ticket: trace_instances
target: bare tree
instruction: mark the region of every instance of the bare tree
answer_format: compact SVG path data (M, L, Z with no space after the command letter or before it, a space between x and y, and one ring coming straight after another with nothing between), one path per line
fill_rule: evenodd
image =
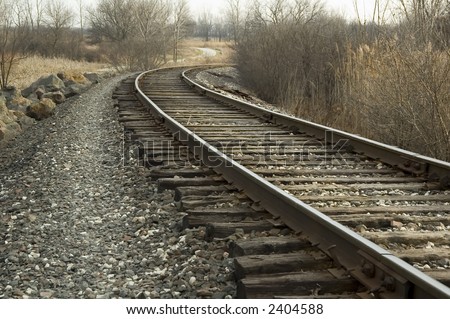
M369 21L366 15L355 23L347 23L344 19L324 13L319 2L311 0L268 0L255 2L245 23L246 27L238 42L236 58L242 79L263 97L277 103L289 111L306 119L343 129L417 152L445 160L450 159L450 57L448 45L450 19L448 0L398 0L399 9L396 13L397 23L386 23L387 1L377 0Z
M435 39L437 27L440 18L448 14L448 8L449 4L448 0L399 0L402 12L408 24L408 28L413 31L417 40L423 43L427 43Z
M285 22L289 15L289 9L288 5L287 0L276 0L271 3L267 5L268 16L270 21L274 24L279 24Z
M229 25L230 25L231 30L233 39L235 43L238 43L240 37L242 21L242 15L243 9L241 4L241 0L227 0L228 8L226 13Z
M29 31L28 20L22 15L24 2L18 1L0 0L0 87L4 88L8 86L10 76L14 65L22 58L21 54L25 53L28 43Z
M220 16L221 17L217 17L214 19L213 30L213 36L215 36L218 40L220 43L228 34L227 25L226 25L224 17Z
M82 0L78 0L78 12L79 16L80 34L80 41L83 41L84 29L84 14L85 8L84 1Z
M190 14L188 5L187 0L174 0L173 5L173 11L172 16L173 22L173 61L176 62L178 61L179 42L185 35L187 25L190 19Z
M31 35L30 33L29 43L28 47L29 53L43 53L43 48L48 47L42 39L46 39L47 37L45 28L43 28L44 23L45 7L45 0L18 0L23 3L21 12L22 16L26 19L30 29Z
M45 12L45 22L52 36L51 45L53 54L57 54L56 48L59 42L63 36L65 31L71 26L74 16L73 12L60 0L50 0L47 4Z
M314 20L317 16L321 15L324 11L324 7L322 2L318 1L300 0L295 0L292 8L290 14L292 17L292 21L297 24L300 23L307 23Z
M42 24L44 13L44 0L25 0L24 12L30 25L32 31L37 31L35 30L41 29L40 28Z
M138 0L135 7L136 27L136 32L135 36L140 45L141 49L137 53L137 63L141 69L146 69L161 64L160 56L165 56L166 48L166 40L165 36L170 14L170 9L166 2L159 0Z
M199 29L199 33L205 40L207 43L210 39L212 30L214 25L213 20L214 20L212 15L211 12L205 10L202 14L198 19L198 23L197 24Z
M135 0L100 0L96 7L88 11L88 16L93 33L99 37L102 38L102 37L115 42L120 42L125 40L130 37L135 26L135 17L134 12L132 9L135 4Z
M166 37L168 26L168 21L172 11L165 0L127 0L123 1L115 0L101 0L96 8L89 10L89 18L92 28L92 32L100 39L104 40L103 45L106 55L112 64L119 68L125 67L132 70L153 68L165 60L166 44L167 42Z

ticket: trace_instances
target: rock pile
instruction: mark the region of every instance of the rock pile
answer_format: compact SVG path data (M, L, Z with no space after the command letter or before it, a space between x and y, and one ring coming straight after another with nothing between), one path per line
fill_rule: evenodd
M8 110L6 106L6 99L2 96L0 96L0 141L3 140L10 139L14 137L21 131L21 127L19 123L18 124L18 119L15 115L13 111Z
M94 84L99 83L100 79L99 75L95 73L87 73L83 74L79 73L63 72L42 77L21 92L14 87L9 87L0 91L0 144L12 139L25 129L38 121L51 117L54 113L57 104L63 103L66 99L80 94L84 92Z

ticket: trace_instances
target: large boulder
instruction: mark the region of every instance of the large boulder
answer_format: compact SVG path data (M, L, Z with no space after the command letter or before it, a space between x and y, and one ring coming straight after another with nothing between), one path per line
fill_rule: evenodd
M66 99L65 95L60 91L56 91L58 92L53 92L45 93L42 95L43 96L38 98L42 99L40 98L46 98L50 99L57 104L59 104L63 103Z
M14 138L22 132L21 127L17 122L13 122L8 124L3 123L0 119L0 142L5 142Z
M26 115L37 120L42 120L52 116L56 107L56 104L50 99L46 98L42 98L40 101L33 104L28 107Z
M100 82L100 76L96 73L91 72L87 72L83 74L85 78L86 78L92 83L96 84Z
M21 126L16 122L17 118L14 113L7 109L6 104L6 100L4 96L0 96L0 142L6 141L11 139L18 135L21 131Z
M92 83L89 79L82 74L77 72L59 72L57 76L64 82L66 86L69 86L73 84L81 84L83 85L90 86Z
M35 82L29 87L25 89L21 92L24 97L30 97L38 88L42 88L45 92L52 92L61 91L65 86L64 82L57 76L53 74L50 75L42 77Z
M0 96L3 97L4 101L6 102L6 106L9 110L13 111L17 111L25 113L27 109L32 103L32 101L23 97L20 91L14 87L10 86L1 90L0 91Z
M13 113L6 107L6 99L2 96L0 96L0 121L1 121L5 124L9 124L16 121L17 119Z
M36 120L28 116L23 112L17 111L12 111L15 116L16 116L17 120L17 122L20 126L22 130L24 130L32 126L36 123Z
M68 98L81 94L89 89L89 86L81 84L75 83L71 83L73 84L69 84L64 88L63 93L67 99Z
M80 73L74 72L62 72L58 73L58 77L64 82L65 86L61 91L67 99L80 94L86 91L91 87L92 83L87 77Z
M12 100L17 97L21 96L20 92L16 87L12 86L9 86L0 90L0 96L3 96L6 101L7 104Z
M15 97L7 103L7 108L12 111L16 111L26 113L28 107L34 102L20 95Z

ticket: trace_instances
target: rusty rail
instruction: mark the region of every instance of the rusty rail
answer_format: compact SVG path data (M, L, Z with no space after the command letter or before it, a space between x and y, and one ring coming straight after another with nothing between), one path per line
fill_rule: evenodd
M141 102L149 107L152 113L163 121L168 129L208 166L212 167L228 181L243 189L252 200L259 202L264 208L275 216L282 218L283 222L297 232L305 235L355 278L363 284L372 292L383 298L450 298L450 288L431 278L377 245L362 237L294 197L288 194L231 159L170 117L145 95L140 88L140 82L145 75L159 70L144 72L137 78L135 83L138 97ZM450 167L448 163L431 159L343 132L269 111L219 94L200 86L187 78L183 72L185 81L208 96L243 108L247 111L268 118L274 122L296 127L300 130L305 130L314 135L324 137L330 132L340 139L349 139L355 145L355 149L381 159L387 158L388 163L399 166L401 162L407 170L411 166L416 173L426 173L438 177L443 183L448 177ZM405 160L420 165L405 165Z

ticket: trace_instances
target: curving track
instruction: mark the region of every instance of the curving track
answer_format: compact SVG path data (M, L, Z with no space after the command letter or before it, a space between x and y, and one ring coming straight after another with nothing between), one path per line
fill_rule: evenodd
M163 123L179 141L169 153L173 155L171 163L178 166L189 157L186 152L180 152L180 144L187 145L195 156L251 199L272 214L271 223L287 225L298 235L296 251L273 248L288 245L282 237L272 238L272 249L261 254L256 247L253 256L235 258L241 296L258 296L257 289L270 289L273 281L287 280L285 272L294 263L317 265L323 262L319 269L328 269L327 275L344 280L348 290L361 291L361 283L368 295L391 298L450 298L450 289L428 276L450 285L450 193L449 186L450 164L414 154L318 125L270 112L217 94L195 84L186 75L180 77L184 69L174 68L148 72L137 78L138 97L144 105L149 107L155 121ZM315 272L303 278L299 269L295 269L296 285L290 294L283 291L284 295L304 295L297 286L311 284L305 291L314 291L317 286L324 285L322 272ZM143 151L151 154L154 164L168 164L153 145ZM237 243L235 251L243 252L256 243ZM309 241L307 254L298 247L303 240ZM196 189L193 193L210 195L212 188L208 191ZM262 279L257 276L260 272L271 273ZM190 191L179 187L178 192L185 193ZM199 164L191 158L190 163Z

